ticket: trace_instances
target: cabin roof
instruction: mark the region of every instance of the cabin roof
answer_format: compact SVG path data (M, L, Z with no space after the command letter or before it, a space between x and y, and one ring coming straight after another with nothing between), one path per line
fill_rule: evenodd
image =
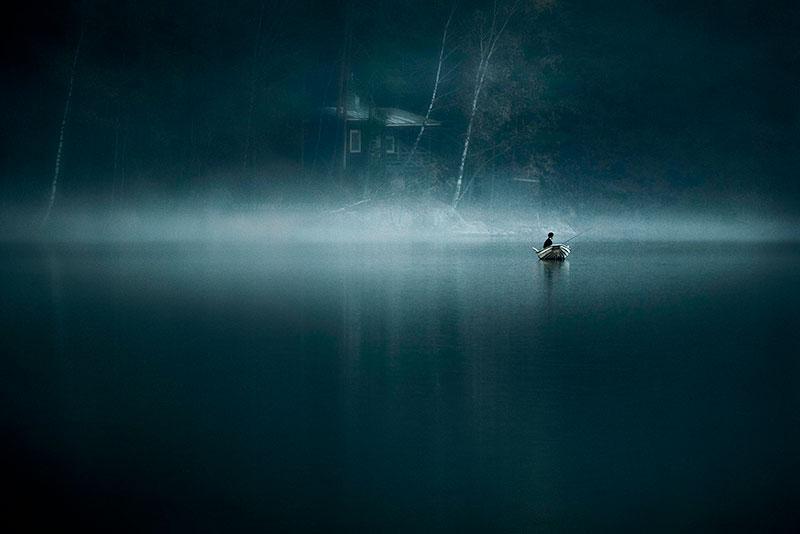
M408 111L396 108L378 108L378 113L384 113L385 115L384 119L386 126L422 126L424 121L427 126L440 126L441 122L429 118L426 123L423 116Z
M425 120L424 116L419 115L408 111L397 108L385 107L372 108L372 119L381 122L384 126L391 127L407 127L422 126ZM367 106L359 105L348 107L347 114L347 121L366 121L370 119L370 110ZM337 107L323 107L322 112L327 115L337 115ZM430 127L440 126L442 122L429 118L425 125Z

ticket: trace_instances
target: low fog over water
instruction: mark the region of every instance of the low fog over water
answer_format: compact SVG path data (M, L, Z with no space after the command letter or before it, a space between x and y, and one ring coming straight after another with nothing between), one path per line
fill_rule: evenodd
M617 241L640 240L677 241L755 241L762 242L793 241L797 239L800 220L793 214L779 212L768 214L757 208L726 209L717 211L694 209L671 210L667 208L622 208L595 213L584 210L570 217L557 209L558 204L542 209L504 211L496 208L491 211L466 209L456 212L441 202L427 200L394 203L376 202L370 205L329 209L309 206L253 207L241 209L219 208L206 204L200 207L185 204L169 206L122 208L111 211L90 206L61 208L45 229L31 213L37 210L6 208L0 219L0 239L11 241L55 242L64 241L118 241L122 242L191 240L265 242L306 241L313 242L448 241L507 239L540 243L549 231L556 232L556 243L577 236L582 241Z

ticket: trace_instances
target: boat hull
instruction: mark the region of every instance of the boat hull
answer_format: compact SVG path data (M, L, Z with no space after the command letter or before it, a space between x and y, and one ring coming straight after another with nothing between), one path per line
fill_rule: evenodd
M566 259L570 253L570 249L567 245L559 244L555 244L540 250L533 248L540 260L545 261L562 261Z

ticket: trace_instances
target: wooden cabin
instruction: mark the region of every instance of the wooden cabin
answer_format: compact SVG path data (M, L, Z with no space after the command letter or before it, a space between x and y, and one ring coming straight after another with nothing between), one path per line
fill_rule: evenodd
M425 172L433 167L438 141L437 132L442 123L429 118L413 158L409 158L416 139L425 120L423 115L392 107L379 107L365 104L357 95L351 95L346 106L346 121L344 110L333 106L320 108L304 124L303 165L329 174L354 178L382 179L387 182L404 174Z

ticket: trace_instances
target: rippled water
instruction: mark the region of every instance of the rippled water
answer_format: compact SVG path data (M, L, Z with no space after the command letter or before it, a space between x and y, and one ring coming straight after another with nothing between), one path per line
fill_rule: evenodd
M507 242L451 244L336 245L186 244L51 246L3 245L0 251L0 324L5 354L0 361L0 431L7 450L2 467L14 489L13 508L33 521L98 528L104 525L161 531L365 528L376 530L486 529L570 531L761 529L797 525L795 507L800 497L800 336L800 246L794 244L658 243L576 243L567 263L539 263L526 244Z

